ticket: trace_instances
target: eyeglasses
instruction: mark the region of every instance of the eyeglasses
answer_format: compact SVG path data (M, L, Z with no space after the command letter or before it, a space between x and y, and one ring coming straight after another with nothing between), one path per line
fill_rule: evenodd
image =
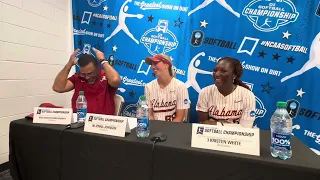
M95 72L90 72L92 73L79 73L79 76L82 78L88 77L89 78L93 77L95 74Z

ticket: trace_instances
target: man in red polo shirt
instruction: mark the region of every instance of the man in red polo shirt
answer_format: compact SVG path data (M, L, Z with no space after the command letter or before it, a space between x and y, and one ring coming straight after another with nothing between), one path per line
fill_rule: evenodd
M114 97L116 93L118 87L120 83L120 77L113 67L109 65L108 61L106 61L103 53L97 49L93 48L97 58L91 55L87 54L82 54L77 61L76 56L80 50L76 50L70 57L69 62L65 66L59 73L56 78L52 87L55 92L62 93L70 91L74 89L74 93L72 99L72 104L73 112L76 112L76 101L79 95L79 91L83 91L87 101L88 105L87 113L91 113L113 115L115 111ZM68 75L71 69L76 63L80 68L80 72L75 74L68 79ZM99 63L102 65L104 70L100 69Z

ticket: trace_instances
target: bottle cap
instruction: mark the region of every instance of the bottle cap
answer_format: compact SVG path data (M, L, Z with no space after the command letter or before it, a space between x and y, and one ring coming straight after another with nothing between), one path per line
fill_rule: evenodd
M79 91L79 95L84 95L84 91Z
M140 96L140 100L144 100L142 101L146 100L146 96L142 95Z
M280 101L278 102L277 103L277 107L284 108L286 108L287 104L288 103Z

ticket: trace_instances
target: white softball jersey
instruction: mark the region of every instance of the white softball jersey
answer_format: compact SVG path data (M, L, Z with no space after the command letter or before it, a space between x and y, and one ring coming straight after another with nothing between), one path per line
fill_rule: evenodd
M256 105L255 96L253 92L243 87L238 85L232 93L227 96L225 96L220 93L215 85L211 85L202 89L199 95L198 100L196 107L197 111L205 112L209 112L209 120L214 120L218 121L222 123L235 123L239 124L244 127L252 127L253 123L255 119L255 113Z
M188 92L183 82L175 78L173 78L169 84L164 88L161 88L158 83L156 79L152 81L145 86L145 93L147 100L149 109L150 108L152 108L153 112L153 116L155 120L172 121L175 117L177 108L178 109L186 109L190 108L190 102Z

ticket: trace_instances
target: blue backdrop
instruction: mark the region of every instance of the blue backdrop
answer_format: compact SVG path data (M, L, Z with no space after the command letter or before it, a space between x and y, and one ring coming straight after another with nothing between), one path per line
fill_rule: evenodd
M74 42L75 48L80 48L83 53L91 53L92 47L102 50L121 76L121 83L118 93L125 98L126 103L122 111L122 115L127 116L135 115L135 109L138 98L143 93L144 85L154 79L152 69L144 61L145 57L160 53L166 53L172 58L177 78L186 83L190 95L192 110L191 116L192 122L198 122L195 107L200 89L213 84L212 71L220 57L231 56L239 59L245 69L242 80L248 84L256 96L257 107L255 125L262 129L269 129L269 121L276 107L276 101L288 101L288 111L293 118L294 125L293 134L299 138L317 154L320 149L320 112L318 91L320 83L317 79L320 74L320 9L319 0L292 1L288 0L190 0L169 0L136 1L128 0L73 0L73 10Z

